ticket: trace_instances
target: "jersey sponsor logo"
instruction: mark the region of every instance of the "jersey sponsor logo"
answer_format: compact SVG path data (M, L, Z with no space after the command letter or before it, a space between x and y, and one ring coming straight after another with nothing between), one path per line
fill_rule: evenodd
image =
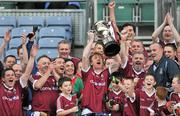
M54 91L59 89L57 88L59 87L42 87L41 89L42 91L51 90L49 91L54 90Z
M19 100L19 96L11 96L13 97L2 96L2 100L12 101L17 100Z
M96 86L105 86L106 83L104 82L95 82L94 80L90 80L90 84L91 83Z

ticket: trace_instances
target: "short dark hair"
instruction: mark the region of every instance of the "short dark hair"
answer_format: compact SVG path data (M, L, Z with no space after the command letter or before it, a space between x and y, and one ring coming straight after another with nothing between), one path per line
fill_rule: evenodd
M71 82L71 79L65 76L63 76L59 78L58 83L58 87L62 87L63 83L69 81Z
M134 25L131 23L125 23L122 25L122 29L123 29L128 26L129 26L133 27L133 31L135 32L135 25Z
M49 59L51 62L51 58L46 55L41 55L43 56L40 56L37 60L38 63L40 59L45 58Z
M13 55L9 55L4 58L4 62L6 62L9 57L13 57L15 60L16 63L17 61L17 60L15 56Z
M176 45L171 43L166 44L164 47L171 47L173 50L174 51L178 50L177 49Z
M144 77L145 78L148 76L152 76L156 82L155 76L152 74L148 72Z
M110 76L112 80L113 76L121 81L122 81L122 80L125 76L124 72L121 68L120 70L113 72Z
M5 77L5 73L10 70L12 70L14 73L15 74L14 70L11 68L7 68L3 70L2 73L2 77L4 78Z
M66 40L62 40L58 42L58 47L59 49L59 45L62 44L68 44L70 49L71 49L71 45L70 41Z

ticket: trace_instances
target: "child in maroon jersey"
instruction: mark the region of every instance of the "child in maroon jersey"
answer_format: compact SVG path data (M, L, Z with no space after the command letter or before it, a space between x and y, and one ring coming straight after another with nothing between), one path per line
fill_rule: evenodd
M123 100L124 107L123 112L123 116L139 116L139 98L138 94L134 91L135 84L132 77L127 77L123 79L123 81L125 92L125 98Z
M59 89L61 92L57 100L57 110L56 112L57 116L64 115L69 116L73 116L73 114L74 114L78 111L78 107L76 105L77 100L76 96L73 96L71 95L72 89L71 79L67 77L63 77L59 79L58 83Z
M170 96L170 100L175 102L178 103L180 102L180 74L176 74L178 75L175 75L172 81L172 86L174 90L175 91L171 93Z
M156 111L156 115L159 116L164 116L172 114L168 111L168 110L166 106L167 103L166 98L167 94L168 96L168 92L166 88L164 87L159 86L159 87L156 88L156 97L155 97L158 103L157 106L158 106Z
M153 108L155 99L155 95L156 91L154 87L156 83L154 77L154 76L147 74L149 75L146 75L144 80L143 83L144 84L143 88L139 90L140 104L140 116L146 116L150 115L151 112L149 112L154 110ZM150 111L147 109L151 109Z
M112 87L109 91L107 97L106 108L108 109L112 116L121 116L122 114L123 106L122 101L124 97L124 92L120 89L122 89L122 75L121 77L120 72L115 72L111 75L112 79L111 83Z

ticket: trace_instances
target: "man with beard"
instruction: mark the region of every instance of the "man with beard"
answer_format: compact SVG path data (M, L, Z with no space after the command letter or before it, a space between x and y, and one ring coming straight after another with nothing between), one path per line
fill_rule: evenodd
M174 75L179 73L180 71L180 70L177 63L171 59L168 58L163 55L163 50L162 46L158 43L154 43L150 45L151 56L154 62L153 63L150 67L148 71L149 71L149 73L153 75L155 78L157 87L158 86L162 86L166 87L170 89L173 77L174 77Z
M173 23L173 19L171 15L169 14L171 13L167 13L162 24L153 32L152 37L152 38L154 42L159 42L162 46L163 47L168 43L175 45L177 45L180 41L180 36L179 34L175 28ZM162 39L159 39L158 36L159 36L162 31Z
M37 61L38 61L37 65L38 71L36 75L33 75L32 79L31 80L33 88L33 95L32 102L33 116L46 115L54 116L55 114L56 109L56 105L55 103L58 96L58 88L56 84L56 83L60 77L59 76L55 74L55 69L54 71L53 63L51 63L51 59L48 56L44 55L40 57L39 57Z
M144 77L146 73L144 70L145 58L144 54L141 52L137 52L133 54L132 59L132 63L128 61L128 60L127 56L126 58L123 62L122 60L122 65L121 65L124 70L126 76L129 77L133 77L134 79L135 85L136 83L136 88L141 88L141 87L143 84Z

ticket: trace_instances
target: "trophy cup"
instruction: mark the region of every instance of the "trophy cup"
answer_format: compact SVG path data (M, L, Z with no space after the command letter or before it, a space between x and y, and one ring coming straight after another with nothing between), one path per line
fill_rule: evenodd
M108 22L103 21L99 21L95 23L93 28L94 28L95 33L96 37L96 41L98 40L102 40L102 41L104 45L104 53L105 55L110 57L113 56L114 56L119 53L120 49L120 46L111 35L112 35L110 32L110 24L109 26Z

